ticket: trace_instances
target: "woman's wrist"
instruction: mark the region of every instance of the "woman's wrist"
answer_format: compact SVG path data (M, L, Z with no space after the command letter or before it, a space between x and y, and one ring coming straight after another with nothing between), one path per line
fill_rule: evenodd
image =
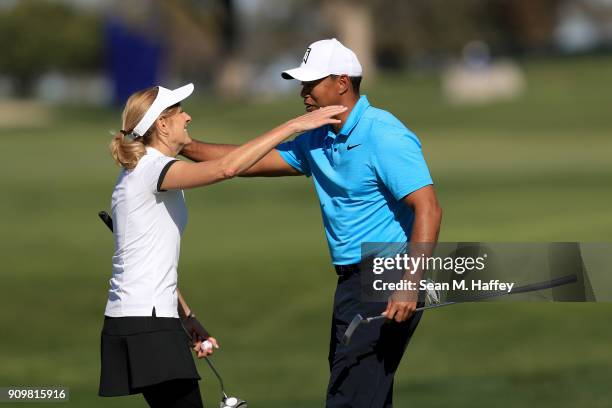
M189 308L185 306L179 306L178 310L179 316L180 318L185 319L186 319L191 316L194 316L190 308Z
M295 122L295 119L291 119L283 124L281 126L285 132L289 133L289 136L299 132L299 130Z

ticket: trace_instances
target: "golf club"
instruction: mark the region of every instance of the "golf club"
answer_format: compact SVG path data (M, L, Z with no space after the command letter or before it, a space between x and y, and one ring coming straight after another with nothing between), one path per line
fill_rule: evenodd
M509 292L505 291L503 292L497 291L480 294L471 299L458 302L453 301L433 304L415 309L416 312L457 304L471 302L514 294L531 292L546 289L577 282L578 277L574 274L553 279L549 281L544 281L515 288ZM345 332L342 339L342 345L348 345L355 332L361 324L367 324L379 320L386 319L386 316L381 315L368 317L364 317L358 313L352 320Z
M224 389L224 384L222 378L218 372L209 357L204 358L217 378L219 382L222 393L222 396L220 404L220 408L238 408L236 407L246 408L248 407L247 402L241 399L234 397L229 397Z
M205 360L212 371L217 378L221 388L222 394L221 401L219 407L222 408L247 408L248 406L246 401L235 397L229 397L224 389L224 384L222 378L210 359L210 357L206 357ZM113 225L111 216L105 211L100 211L98 214L99 217L110 230L113 233ZM183 327L189 338L192 335ZM207 347L201 346L205 348Z
M105 211L100 211L98 214L99 217L105 224L110 230L112 233L113 231L113 225L111 216Z

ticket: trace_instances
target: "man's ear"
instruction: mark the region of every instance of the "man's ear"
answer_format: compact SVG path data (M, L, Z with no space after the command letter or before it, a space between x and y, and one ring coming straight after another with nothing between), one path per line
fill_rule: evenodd
M340 75L337 80L336 83L337 89L339 94L342 95L349 91L351 85L349 76L347 75Z

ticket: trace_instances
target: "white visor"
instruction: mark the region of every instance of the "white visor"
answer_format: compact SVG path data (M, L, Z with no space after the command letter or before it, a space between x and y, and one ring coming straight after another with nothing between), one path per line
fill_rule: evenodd
M153 103L139 122L134 128L133 132L138 136L143 136L150 128L162 112L169 107L178 103L190 96L194 89L194 85L190 83L174 90L170 90L160 86L158 88L158 93Z

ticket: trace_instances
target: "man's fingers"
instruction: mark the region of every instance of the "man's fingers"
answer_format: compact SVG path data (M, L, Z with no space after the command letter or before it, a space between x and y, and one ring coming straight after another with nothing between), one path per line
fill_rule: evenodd
M401 321L399 320L402 312L401 306L397 305L394 305L394 312L395 312L392 317L389 317L393 320L397 322Z
M381 314L388 319L393 320L399 323L408 320L412 315L416 309L416 302L401 302L390 300L385 311Z
M398 313L395 320L399 323L399 322L403 322L407 320L411 317L415 310L415 306L410 304L406 305L401 305Z
M388 319L393 319L397 312L397 306L393 303L389 303L386 309L382 314Z
M390 301L387 306L386 310L382 314L388 319L394 320L399 323L407 320L415 312L416 306L414 302L396 302Z
M382 315L388 318L388 315L390 311L390 304L389 302L386 308L381 314Z
M395 321L399 323L400 323L406 320L407 316L407 307L405 306L401 306L398 311L398 312L395 317Z

